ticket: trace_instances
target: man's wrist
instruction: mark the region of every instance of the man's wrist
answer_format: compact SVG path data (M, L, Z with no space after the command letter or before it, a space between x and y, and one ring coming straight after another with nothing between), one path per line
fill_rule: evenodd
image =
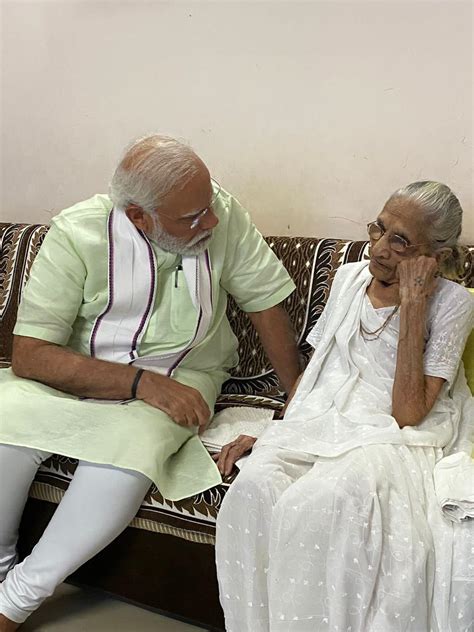
M144 370L144 369L139 368L135 374L131 387L131 398L133 399L137 399L137 393L139 385L145 371Z
M150 395L150 393L156 392L157 388L161 386L161 381L170 379L161 374L148 370L144 370L138 383L136 394L136 399L143 400L147 399Z

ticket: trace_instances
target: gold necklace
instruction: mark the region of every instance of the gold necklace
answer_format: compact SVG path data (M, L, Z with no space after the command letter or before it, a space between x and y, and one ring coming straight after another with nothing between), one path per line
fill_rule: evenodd
M360 330L365 341L373 341L379 338L382 333L386 328L392 319L395 315L399 308L399 305L396 305L392 311L384 322L379 328L372 332L366 330L361 321ZM369 338L365 336L372 336Z

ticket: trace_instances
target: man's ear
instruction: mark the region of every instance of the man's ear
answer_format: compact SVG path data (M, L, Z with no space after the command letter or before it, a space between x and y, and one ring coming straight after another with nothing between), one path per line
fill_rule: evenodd
M148 232L152 223L150 216L146 213L145 213L141 207L132 204L128 206L125 210L125 212L130 221L141 231Z

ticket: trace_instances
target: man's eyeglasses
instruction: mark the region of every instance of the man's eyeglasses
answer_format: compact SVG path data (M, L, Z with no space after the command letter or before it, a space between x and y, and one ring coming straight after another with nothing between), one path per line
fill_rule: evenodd
M401 255L409 249L424 244L410 244L402 235L394 234L387 239L392 250ZM384 227L377 221L374 221L367 224L368 235L372 241L378 241L386 232Z
M216 202L221 191L221 185L212 178L213 190L213 194L209 205L203 209L187 216L176 218L159 211L157 211L157 215L165 217L186 227L191 230L195 229L199 224L203 217L212 209Z

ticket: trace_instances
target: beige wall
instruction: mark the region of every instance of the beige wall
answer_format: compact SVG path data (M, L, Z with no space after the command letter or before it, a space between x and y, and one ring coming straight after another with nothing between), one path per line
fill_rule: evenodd
M390 192L409 181L426 178L443 180L457 191L466 212L464 238L474 244L473 186L472 3L449 1L293 2L216 2L24 1L2 2L2 173L1 212L5 220L44 222L63 207L105 189L121 148L132 138L156 129L188 140L208 163L214 176L249 207L258 226L266 233L362 238L366 221L373 219Z

